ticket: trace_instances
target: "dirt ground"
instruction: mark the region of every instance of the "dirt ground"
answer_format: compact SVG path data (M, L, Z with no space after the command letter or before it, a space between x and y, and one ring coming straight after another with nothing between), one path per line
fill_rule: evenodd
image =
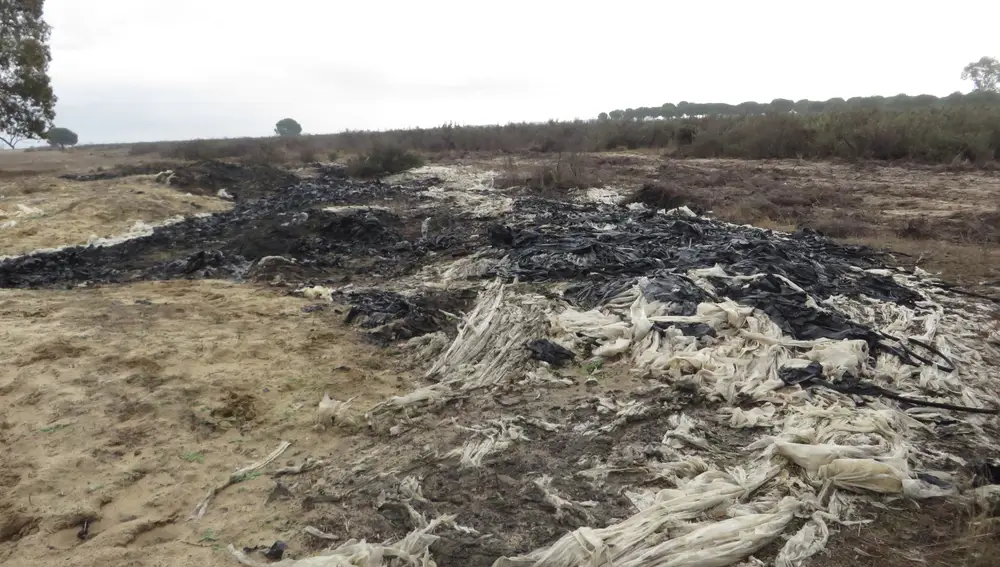
M251 478L221 493L198 524L184 523L207 488L224 480L232 471L266 455L285 440L293 444L279 462L301 463L306 457L326 458L348 448L349 440L313 430L316 404L325 391L358 398L360 404L371 405L396 391L399 376L376 347L362 343L353 332L332 323L322 314L304 313L305 300L221 281L151 283L68 292L0 291L0 362L5 370L0 385L0 432L8 455L0 466L4 481L0 499L4 524L0 529L0 559L23 565L226 565L232 560L212 551L216 542L270 543L288 537L289 526L274 523L283 503L263 504L275 484L266 477ZM76 537L85 519L96 536L82 543Z
M149 177L131 177L109 180L80 182L65 180L47 174L25 178L0 179L0 256L21 254L43 248L86 243L92 236L107 237L127 232L138 220L149 223L160 222L178 215L187 216L224 210L232 205L220 199L187 194L154 182Z
M58 564L81 566L232 566L225 544L254 545L293 540L302 529L300 503L282 498L271 475L252 475L217 494L201 521L187 520L208 489L287 441L293 443L274 466L299 465L306 459L344 460L354 445L371 442L356 434L315 429L315 406L326 392L364 407L424 385L419 372L341 323L344 313L335 307L307 311L313 303L272 286L216 281L169 281L62 291L0 290L0 438L7 453L0 470L0 563L29 567ZM1000 242L990 221L1000 206L1000 178L995 173L786 161L666 160L652 153L586 155L581 166L594 183L629 192L647 183L679 188L727 219L782 228L814 227L844 239L883 246L908 255L900 258L969 285L1000 281ZM84 242L91 237L122 233L137 221L156 222L175 216L223 210L232 205L215 197L191 196L138 177L85 182L60 180L54 175L137 161L122 152L79 150L64 152L0 152L0 224L13 219L16 225L0 229L0 255ZM995 532L968 534L971 519L944 505L929 512L884 513L873 526L841 532L811 565L976 565L967 551L976 545L975 560L985 553L977 546L999 539ZM497 156L469 156L444 159L509 174L510 161ZM551 158L523 157L513 167L534 169ZM43 213L16 215L20 205ZM92 538L77 537L85 524Z

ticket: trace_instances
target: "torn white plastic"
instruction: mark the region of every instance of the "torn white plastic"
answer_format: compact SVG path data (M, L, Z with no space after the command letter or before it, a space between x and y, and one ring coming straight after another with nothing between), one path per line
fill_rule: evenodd
M462 447L447 453L446 457L459 457L459 462L463 468L477 468L482 467L484 459L490 455L504 450L517 441L529 441L522 427L509 421L501 420L497 420L483 425L465 429L472 432L473 436Z
M303 297L310 300L324 300L328 302L332 302L332 295L334 290L330 288L322 286L313 286L299 290Z
M524 365L528 357L523 346L526 341L541 334L544 327L544 298L511 293L506 285L497 280L492 282L480 293L475 306L459 326L458 335L427 372L427 377L452 386L459 390L469 390L494 385L512 376L514 370Z
M324 393L323 399L318 403L316 417L318 425L323 428L334 426L341 426L352 427L356 425L356 421L349 413L350 404L357 397L353 397L345 401L342 401L331 398L328 394Z
M777 472L775 468L761 467L750 471L738 469L730 473L708 471L691 480L683 488L662 490L656 497L654 503L630 518L605 528L580 528L568 534L550 546L519 557L498 559L493 567L566 567L614 565L618 567L643 567L688 565L722 566L737 562L765 546L779 536L794 516L800 504L793 498L783 499L766 512L744 515L719 521L692 522L709 510L731 505L753 493Z
M440 538L432 533L443 525L453 525L455 516L443 516L429 522L424 526L410 533L401 540L393 544L377 544L364 541L350 540L332 550L323 552L315 556L302 559L286 559L281 561L262 563L255 561L245 553L230 544L228 550L237 561L248 567L436 567L435 562L431 558L429 548Z

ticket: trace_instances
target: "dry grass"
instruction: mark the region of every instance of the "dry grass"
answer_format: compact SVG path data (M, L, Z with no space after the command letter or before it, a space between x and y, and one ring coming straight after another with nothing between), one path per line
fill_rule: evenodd
M500 176L493 182L498 189L525 188L540 194L554 196L570 189L579 189L602 186L603 182L597 169L591 165L586 157L578 153L559 154L552 158L537 158L529 160L520 160L511 154L504 158Z
M968 166L993 167L1000 156L1000 106L976 104L937 108L919 108L903 110L850 108L815 114L797 115L776 113L763 115L641 121L633 120L598 120L457 127L450 124L437 128L288 137L250 138L131 144L130 154L136 156L156 154L183 159L242 159L252 155L272 153L274 159L310 158L333 151L359 154L374 146L392 146L428 154L451 152L512 152L527 151L539 153L582 152L648 148L667 150L679 157L767 159L782 158L828 158L922 162L958 169Z
M0 227L6 222L16 222L14 227L0 228L0 255L20 254L36 249L86 243L91 236L104 237L124 233L138 221L157 222L178 215L191 215L225 210L231 207L230 203L217 198L189 195L156 183L146 177L131 177L102 181L76 182L45 176L36 176L31 178L0 180ZM40 210L42 214L30 215L18 214L18 204Z
M109 149L77 148L62 150L31 151L17 150L0 151L0 181L11 178L22 179L27 176L46 174L56 175L64 173L78 172L125 163L138 163L149 159L130 157L127 147Z

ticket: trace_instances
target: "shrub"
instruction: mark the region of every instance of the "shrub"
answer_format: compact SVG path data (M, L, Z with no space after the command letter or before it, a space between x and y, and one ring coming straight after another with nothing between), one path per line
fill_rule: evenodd
M966 102L956 105L926 106L900 110L883 107L864 108L847 106L818 114L784 114L780 113L663 120L602 120L475 126L446 125L435 128L372 132L350 131L337 134L259 139L248 138L131 145L132 156L153 153L181 159L220 159L245 156L264 143L277 145L293 156L308 146L322 153L333 151L363 153L374 147L432 153L529 151L566 154L581 152L644 148L667 149L679 157L774 158L838 158L854 160L906 160L925 163L950 164L957 159L982 168L1000 157L1000 104Z
M349 176L357 178L372 178L395 174L414 168L422 166L424 162L420 156L414 153L406 151L396 146L376 146L367 153L355 156L348 160L347 167L347 172Z
M500 189L523 187L539 193L545 193L601 186L602 182L595 174L584 158L578 152L568 154L559 154L554 161L549 160L539 163L523 166L519 165L512 156L507 156L500 176L494 180L494 186Z
M685 206L700 214L705 212L711 207L710 200L700 193L704 191L683 189L675 185L670 185L662 183L647 183L628 197L624 203L642 203L651 209L672 209Z

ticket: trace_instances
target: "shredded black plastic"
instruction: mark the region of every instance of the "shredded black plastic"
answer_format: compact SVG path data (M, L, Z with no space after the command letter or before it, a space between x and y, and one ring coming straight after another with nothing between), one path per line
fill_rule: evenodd
M556 366L560 366L574 359L576 354L562 346L547 339L535 339L527 342L525 346L531 353L531 357Z
M475 298L475 291L464 290L429 292L408 297L397 293L374 290L338 294L336 299L350 305L351 308L345 318L345 323L355 325L367 330L369 338L380 344L385 344L451 328L455 326L457 313L467 308Z
M814 361L804 368L786 367L779 369L779 378L787 385L798 385L804 388L813 387L823 387L844 394L858 396L883 397L897 401L910 406L929 407L961 412L994 415L1000 414L1000 410L993 408L980 408L937 402L905 396L872 383L849 375L837 383L824 378L822 365Z

